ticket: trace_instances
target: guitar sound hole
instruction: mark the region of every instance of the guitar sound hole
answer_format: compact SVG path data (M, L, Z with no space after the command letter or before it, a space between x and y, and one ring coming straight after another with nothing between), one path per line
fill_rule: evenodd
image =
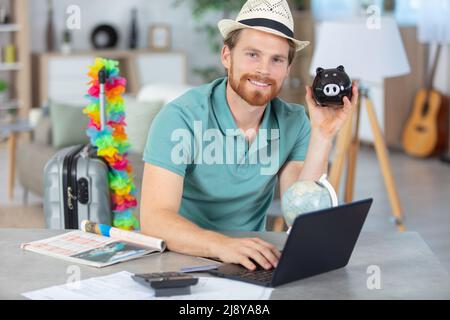
M422 114L421 112L422 117L426 117L429 111L429 107L428 103L425 103L425 104L422 109Z
M426 128L423 126L420 125L416 126L416 129L417 131L422 133L426 131Z

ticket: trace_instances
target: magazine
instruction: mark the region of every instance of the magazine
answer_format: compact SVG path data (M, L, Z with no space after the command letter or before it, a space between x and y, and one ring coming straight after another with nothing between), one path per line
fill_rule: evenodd
M163 240L137 233L123 230L119 233L123 237L108 237L101 235L77 230L46 239L23 244L21 246L22 249L82 264L100 268L121 262L138 258L156 252L164 252L166 245Z

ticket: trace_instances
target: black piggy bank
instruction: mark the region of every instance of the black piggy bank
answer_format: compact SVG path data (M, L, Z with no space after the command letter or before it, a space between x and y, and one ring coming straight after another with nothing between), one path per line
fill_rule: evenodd
M351 100L352 92L352 82L348 75L346 74L343 66L340 66L335 69L329 69L317 68L315 77L312 88L314 97L317 103L322 106L333 105L343 105L343 99L345 95Z

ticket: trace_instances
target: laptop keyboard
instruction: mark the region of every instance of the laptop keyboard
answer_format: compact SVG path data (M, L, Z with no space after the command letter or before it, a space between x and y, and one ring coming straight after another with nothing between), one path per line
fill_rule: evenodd
M244 269L241 271L239 271L228 274L229 275L256 281L261 282L269 282L271 281L274 270L273 269L269 270L262 269L258 269L254 271Z

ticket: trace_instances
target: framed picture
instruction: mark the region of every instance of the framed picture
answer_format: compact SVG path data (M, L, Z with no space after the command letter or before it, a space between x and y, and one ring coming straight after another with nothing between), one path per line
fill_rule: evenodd
M165 50L169 50L171 47L171 29L169 25L154 25L150 27L149 32L149 48L153 50L163 51Z

